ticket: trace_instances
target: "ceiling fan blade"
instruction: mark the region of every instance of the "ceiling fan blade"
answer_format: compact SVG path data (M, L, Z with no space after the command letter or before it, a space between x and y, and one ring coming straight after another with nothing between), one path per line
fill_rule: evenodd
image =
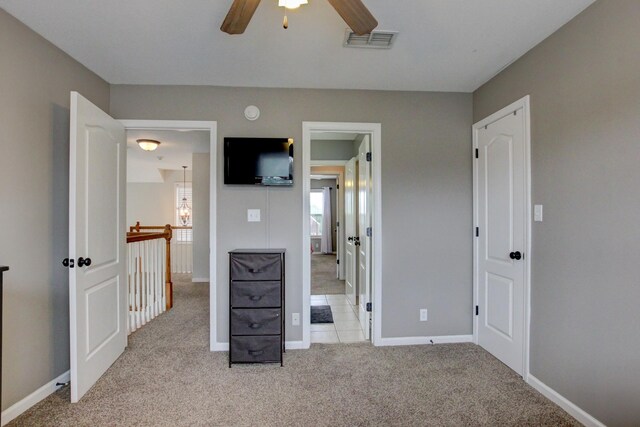
M234 1L229 10L221 27L221 30L229 34L243 34L261 0L234 0Z
M368 34L377 27L378 23L374 17L364 5L361 0L328 0L329 2L351 29L358 35Z

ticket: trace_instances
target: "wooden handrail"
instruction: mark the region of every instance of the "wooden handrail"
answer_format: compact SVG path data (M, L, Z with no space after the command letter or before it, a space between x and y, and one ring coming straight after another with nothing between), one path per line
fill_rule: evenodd
M158 233L148 232L127 232L127 243L132 243L163 238L167 238L167 234L164 232Z
M131 231L127 233L127 243L132 243L163 238L165 239L166 249L166 264L165 268L166 272L165 290L166 296L166 309L168 310L172 308L173 304L173 290L171 260L171 248L170 244L173 233L172 226L167 223L164 227L148 226L141 226L138 221L135 226L130 227ZM140 232L140 230L151 230L153 229L162 229L165 231L156 233L148 232Z
M142 230L163 230L167 228L168 224L164 226L142 226L139 221L137 221L135 226L130 226L130 228L129 232L139 232ZM192 229L192 226L170 226L170 228L175 230L186 229Z

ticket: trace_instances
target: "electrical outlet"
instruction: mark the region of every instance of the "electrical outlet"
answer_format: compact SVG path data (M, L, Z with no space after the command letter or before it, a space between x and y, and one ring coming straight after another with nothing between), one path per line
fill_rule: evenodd
M420 321L427 321L428 319L428 311L425 307L425 309L420 309Z
M295 326L299 326L300 324L300 313L292 313L292 325Z
M260 209L248 209L247 212L247 221L250 222L259 222L261 221L260 216Z

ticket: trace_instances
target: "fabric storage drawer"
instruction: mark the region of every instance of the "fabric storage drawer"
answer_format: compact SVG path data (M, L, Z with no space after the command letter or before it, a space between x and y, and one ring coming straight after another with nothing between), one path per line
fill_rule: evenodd
M234 281L240 280L243 281L260 280L277 281L281 280L281 256L278 254L232 254L230 261L230 279Z
M281 306L281 282L238 282L232 281L230 291L231 306L235 308L252 308L277 307Z
M273 309L231 309L231 335L277 335L281 333L281 327L282 323L281 316L281 309L277 308Z
M230 342L231 362L277 362L281 361L281 347L280 336L232 336Z

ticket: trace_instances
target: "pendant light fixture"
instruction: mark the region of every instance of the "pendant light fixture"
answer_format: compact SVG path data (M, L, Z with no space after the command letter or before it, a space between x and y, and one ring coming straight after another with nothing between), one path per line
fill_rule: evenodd
M183 166L183 197L180 205L178 208L178 214L181 224L181 225L185 226L189 225L191 218L192 210L188 203L186 196L186 172L187 166Z

